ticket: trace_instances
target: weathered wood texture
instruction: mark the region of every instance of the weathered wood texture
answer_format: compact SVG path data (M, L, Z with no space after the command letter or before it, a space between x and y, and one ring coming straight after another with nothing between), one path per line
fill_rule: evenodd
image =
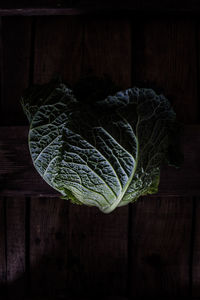
M198 146L196 141L189 151L190 143L186 138L184 142L184 151L185 161L183 169L168 173L167 169L163 172L160 185L160 191L164 190L173 191L173 185L177 192L177 197L147 197L140 200L135 204L131 206L131 219L130 234L132 238L130 244L130 294L134 297L170 297L191 296L191 273L191 246L193 207L192 197L187 199L186 195L194 195L199 190L197 181L197 189L188 186L188 177L192 178L194 184L191 166L198 165L196 175L199 176L198 153L195 159L194 149ZM149 19L143 22L140 27L136 26L133 33L133 40L137 40L134 50L133 59L133 79L135 84L140 80L142 85L164 87L164 94L172 100L179 120L185 123L194 123L198 120L197 81L196 32L196 28L193 22L185 22L178 20L154 20ZM187 164L188 150L194 158L193 162ZM183 179L183 170L187 178ZM192 135L192 128L188 136Z
M199 297L200 293L200 224L199 219L200 207L199 202L200 198L199 197L195 197L193 201L194 201L194 209L193 228L193 244L192 263L192 296L195 297ZM200 26L198 23L198 29L197 33L198 41L197 45L198 47L198 55L200 55L199 49L200 43ZM199 65L198 66L200 70L200 61L198 61Z
M140 83L140 85L158 88L167 96L172 103L177 115L178 120L187 124L189 124L197 122L199 115L198 110L199 106L197 94L197 80L198 64L196 42L196 27L194 22L185 20L174 20L162 19L156 20L148 19L139 25L134 23L135 24L133 36L134 41L138 41L132 51L136 51L133 55L133 73L134 83Z
M199 235L200 229L199 214L200 212L199 197L195 197L193 200L194 204L194 208L193 227L193 236L192 243L193 247L192 260L192 296L194 297L198 297L200 293L200 239Z
M3 197L0 197L0 298L1 296L2 298L6 291L6 239L5 235L6 231L5 224L6 220L5 213L5 202Z
M110 75L115 83L123 87L130 86L131 78L131 53L130 40L131 36L129 23L122 20L96 19L90 18L90 19L74 17L56 17L52 18L46 17L37 19L35 50L34 79L35 83L43 83L51 80L54 75L61 75L64 81L72 85L81 77L93 73L99 76L106 75ZM114 32L114 28L118 28L118 31ZM52 43L52 40L56 40L56 43ZM119 62L123 56L123 61Z
M102 1L82 0L78 1L76 0L64 1L60 0L54 1L50 0L38 1L15 1L15 4L12 0L7 1L3 0L5 1L1 1L0 8L0 14L3 15L64 15L82 14L101 13L130 13L149 13L153 14L158 13L168 13L196 14L200 12L200 7L199 2L195 0L189 1L179 1L181 0L175 1L165 0L161 2L157 0L153 0L147 1L148 0L133 1L129 0L119 1L109 0L111 1L101 0Z
M2 18L2 40L1 59L2 63L1 78L1 106L0 121L1 125L20 125L24 124L26 119L23 112L22 108L20 104L20 99L24 89L28 87L29 83L30 60L31 32L31 25L32 21L31 18L18 18L14 17L12 18Z
M28 148L27 141L28 127L2 127L0 134L0 159L2 162L0 172L0 194L5 196L18 195L22 195L29 196L33 195L42 196L52 196L59 195L55 191L46 184L38 174L33 166ZM182 143L182 147L184 155L184 162L180 169L176 169L172 167L163 167L161 174L161 178L159 191L159 195L171 196L180 195L184 196L193 195L199 195L200 193L199 185L200 179L200 171L199 173L200 165L199 155L200 149L200 127L197 125L190 125L185 126L183 139Z
M1 198L0 201L0 296L2 300L6 295L7 299L13 299L13 295L16 295L17 299L22 299L25 295L25 283L26 285L25 276L25 198ZM18 277L20 279L18 282Z
M132 279L131 291L131 295L136 298L147 296L147 290L149 297L168 297L189 296L190 288L190 260L190 247L192 216L192 199L184 197L163 198L145 197L132 206L131 235L131 258L130 275Z
M14 294L19 298L24 298L26 289L25 267L26 269L25 262L25 257L26 257L25 253L26 249L25 240L25 221L26 203L25 198L18 198L6 198L6 251L7 271L6 275L7 279L7 291L8 299L12 299ZM20 281L15 284L16 279L23 277Z
M81 74L81 70L83 51L83 30L84 25L82 19L75 17L45 17L36 19L35 38L35 47L34 51L35 55L34 60L34 83L39 83L41 84L49 81L55 76L60 75L67 83L72 84L78 80Z
M11 299L24 298L25 290L29 290L30 299L80 299L109 299L127 296L134 299L149 296L160 298L190 297L192 290L195 297L200 297L199 282L199 249L198 198L192 199L192 195L199 196L200 168L199 154L200 150L200 129L198 125L185 126L183 145L185 161L181 169L166 168L162 171L159 194L141 199L133 205L118 209L109 215L104 215L94 208L80 207L54 197L55 193L40 177L33 167L27 145L28 127L12 126L26 122L22 117L17 97L29 82L42 83L47 81L56 73L61 73L65 81L72 85L82 75L89 73L100 75L107 73L119 85L126 87L139 82L143 85L165 87L165 93L174 103L179 119L185 123L196 123L199 119L197 89L198 75L198 59L197 27L193 20L175 20L175 18L133 20L132 26L127 18L89 17L70 17L16 18L4 18L2 23L1 72L2 103L1 124L13 125L9 127L0 127L0 194L8 197L0 199L0 290L8 284L7 295ZM198 12L198 3L182 1L180 9L179 2L166 1L132 1L132 12L152 12L157 4L156 12L173 11ZM100 8L92 8L89 0L82 12L90 13ZM43 1L40 6L53 7L55 2ZM101 11L113 3L102 1ZM107 10L129 11L125 9L119 10L115 1L116 6ZM14 7L9 1L2 8ZM86 1L76 1L77 5L85 5ZM21 14L23 10L8 11ZM36 15L45 12L35 10ZM10 116L7 111L13 105ZM24 196L36 196L25 200ZM39 2L35 1L33 7L37 7ZM46 14L53 12L45 9ZM26 1L20 4L28 6ZM56 9L53 13L62 13ZM77 9L72 13L81 13ZM37 198L41 196L48 196L48 198ZM24 12L33 13L31 9ZM126 1L120 4L125 7ZM12 85L8 81L10 76ZM131 83L131 72L133 76Z
M99 76L106 75L110 76L115 84L122 88L128 88L131 84L131 57L132 53L131 42L131 26L130 22L122 19L114 19L110 20L109 18L94 18L84 19L85 21L84 48L82 64L82 74L84 75L90 73L90 72Z
M70 228L69 245L69 255L70 266L68 270L69 282L68 291L74 295L79 294L96 297L95 296L98 290L98 296L104 297L114 295L122 296L126 294L127 288L127 253L128 221L128 207L121 208L109 215L104 215L96 208L92 208L70 205L69 224Z
M66 202L60 199L31 198L30 215L30 267L31 265L30 276L31 284L30 289L31 295L43 295L55 297L63 297L66 293L67 280L66 271L70 263L68 252L68 235L69 231L68 212L68 206Z
M31 26L32 22L31 18L12 18L1 18L1 45L0 49L1 83L1 102L0 123L9 125L14 124L24 124L25 120L19 101L24 88L29 84L31 37ZM13 299L14 295L18 299L22 299L25 295L26 287L26 267L25 263L26 257L26 244L25 240L26 232L25 220L26 210L26 202L24 197L17 197L16 195L12 198L4 198L4 228L5 234L0 237L1 241L1 245L5 250L5 255L6 271L5 275L6 281L6 299ZM4 160L2 157L1 161L1 165ZM3 181L7 179L3 176ZM3 184L2 179L0 184Z

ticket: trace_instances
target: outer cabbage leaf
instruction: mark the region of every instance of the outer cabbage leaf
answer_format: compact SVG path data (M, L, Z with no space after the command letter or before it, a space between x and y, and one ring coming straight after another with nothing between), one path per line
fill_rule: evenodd
M113 96L109 96L103 100L92 103L86 103L76 100L72 91L63 84L55 83L33 89L31 93L27 93L22 100L22 104L30 122L29 141L29 147L34 166L47 183L62 194L62 198L69 199L75 203L98 207L102 212L109 213L119 206L125 205L136 200L139 196L158 192L160 174L160 166L168 157L168 149L171 144L170 133L175 123L175 114L166 98L162 95L158 95L151 89L145 89L133 88L118 92Z

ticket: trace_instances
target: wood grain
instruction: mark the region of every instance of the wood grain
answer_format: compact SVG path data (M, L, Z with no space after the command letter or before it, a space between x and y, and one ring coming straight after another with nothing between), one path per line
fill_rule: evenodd
M122 19L115 18L111 20L110 18L93 18L91 17L86 19L85 20L84 50L83 56L82 69L82 73L85 74L92 73L99 76L107 75L111 77L114 83L118 86L122 88L128 88L131 84L131 27L129 22Z
M51 297L58 297L62 298L66 292L67 281L66 280L66 271L67 267L70 263L68 257L68 238L67 238L69 230L68 221L68 206L66 201L60 199L50 198L52 199L42 198L31 198L31 204L30 211L31 209L30 224L30 255L31 277L31 295L41 295Z
M194 201L194 205L193 226L193 231L192 250L193 250L192 257L192 269L191 267L192 275L192 281L191 279L192 285L191 287L192 291L192 296L195 297L199 297L200 293L200 236L199 238L200 231L200 227L199 216L200 208L199 201L200 197L196 197L192 200ZM197 32L197 42L198 60L200 57L199 47L200 45L200 25L198 21ZM198 62L198 76L200 73L200 59ZM199 121L200 119L200 114L198 113ZM199 83L199 79L198 77L198 81Z
M6 292L6 239L5 232L6 234L5 223L5 218L6 220L5 211L5 202L3 197L0 197L0 297L4 297L3 296Z
M115 210L111 215L103 215L97 209L72 205L66 201L54 197L58 195L40 177L33 167L27 145L28 127L1 127L0 134L0 196L12 196L5 207L0 197L0 241L0 281L4 284L8 275L10 296L19 295L23 298L25 278L23 274L25 266L24 239L25 232L24 217L25 202L24 196L35 196L30 203L30 258L31 292L34 299L92 298L103 299L122 298L127 292L127 281L129 286L129 298L153 296L169 299L190 296L191 284L193 283L193 297L199 297L199 243L198 198L193 200L192 195L200 196L200 163L199 159L200 145L200 129L198 125L185 126L183 145L185 160L181 170L165 167L162 171L159 193L155 196L142 198L136 203L127 207ZM61 72L65 80L72 84L83 74L91 70L98 75L108 73L116 83L126 87L131 84L131 65L133 66L134 84L138 81L148 83L152 82L159 87L165 87L165 94L173 101L180 119L186 123L195 123L199 118L197 96L197 57L195 25L192 20L179 20L143 19L133 24L133 36L128 20L118 18L112 19L95 17L85 18L44 17L36 20L35 37L33 81L39 83L48 81L54 72ZM3 95L9 95L3 99L3 124L23 124L19 107L11 108L11 115L7 114L12 103L15 107L17 94L20 94L29 76L29 57L22 52L29 53L30 25L26 18L5 18L3 22L4 34L4 49L8 49L8 54L4 51L5 61L7 65L1 85L5 89ZM178 12L199 12L195 2L190 2L192 9L184 0L181 7L171 1L162 2L144 1L137 2L137 7L131 10L137 13ZM11 14L65 14L67 10L31 9L6 11ZM103 12L105 3L99 8L86 8L81 11L74 10L69 13L84 13ZM118 7L115 11L128 13L128 9ZM6 82L10 75L14 85ZM114 9L106 7L106 12L110 13ZM5 24L8 25L8 36L6 36ZM19 45L21 40L22 44L18 49L12 45ZM157 11L152 3L157 3ZM20 77L24 67L25 74ZM41 196L48 196L48 198L37 198ZM194 254L191 249L194 242ZM0 9L0 14L7 12Z
M1 103L2 108L1 113L1 121L0 121L2 125L18 125L27 124L27 121L24 115L22 108L20 104L20 99L24 89L28 87L29 83L30 54L31 34L31 18L18 18L15 17L11 18L3 18L2 21L2 57L3 63L1 75L2 75L1 82L1 98L2 96Z
M0 159L1 163L0 176L0 194L5 196L18 195L29 196L33 195L38 196L51 196L59 195L48 185L47 185L39 175L33 166L29 152L27 140L28 127L2 127L0 133ZM200 189L199 185L200 179L200 171L199 173L200 165L199 155L200 149L200 127L197 125L189 125L184 127L184 134L182 140L182 148L184 156L184 161L180 169L176 169L172 167L163 167L161 171L161 177L159 189L159 195L168 196L175 196L180 195L184 196L195 195L200 195Z
M7 265L7 291L8 299L13 299L14 296L21 297L21 298L25 297L26 288L25 267L26 269L25 262L25 253L26 249L25 240L25 215L26 211L25 207L26 205L25 198L20 198L14 197L12 198L6 198L6 229L7 239L6 237L7 245L7 259L6 257ZM19 277L22 280L18 281ZM17 284L14 283L17 281Z
M184 197L164 198L145 197L132 205L132 224L131 229L132 233L131 246L131 271L132 279L131 284L132 296L138 298L147 296L150 297L172 297L189 296L189 265L190 245L191 231L192 209L192 199Z
M62 1L56 0L32 0L27 2L26 0L19 0L15 1L9 0L6 1L2 0L0 6L2 8L7 8L11 9L14 8L29 7L60 7L58 6L62 4ZM67 6L70 5L76 1L72 0L70 1L66 1Z
M121 296L126 295L127 285L127 247L128 225L128 207L121 208L108 215L103 214L96 208L92 208L81 206L71 205L69 212L69 224L70 228L69 243L69 257L70 267L68 270L68 281L69 279L68 291L72 293L72 295L80 295L94 297L97 292L99 297L112 296L116 295Z
M68 259L68 238L69 234L68 221L68 203L59 199L55 199L31 198L30 235L30 264L31 286L31 293L37 295L44 295L49 297L64 298L68 294L67 289L67 270L70 263ZM80 75L81 62L82 56L82 31L81 20L74 18L52 17L54 18L37 18L35 25L34 65L33 76L33 83L42 83L51 80L53 76L57 73L69 84L73 84L77 80ZM37 188L40 186L41 179L38 178ZM40 196L37 192L35 196ZM38 177L35 173L34 178Z
M1 15L56 15L84 14L93 13L120 13L120 15L124 13L140 13L153 14L168 13L195 14L199 13L200 9L198 1L194 0L190 1L186 0L182 1L178 0L178 1L163 0L162 3L157 0L150 0L130 1L132 0L116 1L112 0L108 1L104 0L98 1L87 0L73 1L75 0L67 1L58 0L56 1L49 0L43 1L15 1L15 3L10 0L1 1L0 12Z
M200 199L199 197L195 197L193 200L194 204L193 227L193 237L192 246L193 250L192 257L192 296L194 297L198 297L200 293L200 239L199 235L200 229L199 215L200 209L199 201Z
M72 84L79 79L81 71L81 65L83 50L82 51L83 28L82 19L75 17L46 17L42 18L37 18L36 27L35 51L34 78L34 83L38 83L41 84L47 82L53 78L53 76L61 76L68 84Z
M157 88L163 92L169 99L172 103L178 119L186 124L196 123L198 116L197 80L197 67L196 30L195 23L190 20L177 20L173 18L171 19L148 19L139 26L135 23L133 38L135 42L133 61L133 70L134 84L141 83L139 85Z
M177 197L147 197L138 201L135 206L133 204L131 209L132 219L130 253L131 266L129 270L132 278L129 283L132 297L174 297L183 296L190 297L191 291L191 248L192 228L193 206L192 195L198 194L197 189L190 188L188 185L188 178L183 179L181 174L183 170L187 177L194 179L190 166L200 165L196 159L189 165L185 162L189 156L186 149L190 143L186 138L183 145L185 159L184 168L167 174L167 169L163 170L161 181L160 190L164 189L173 190L172 185L177 188ZM197 109L198 105L197 96L197 67L195 26L193 22L190 22L172 19L168 20L159 18L155 20L150 19L144 22L139 29L136 25L132 39L136 41L134 49L135 49L133 57L133 70L134 84L141 80L141 84L154 87L160 87L165 89L164 94L172 101L179 120L189 123L197 122ZM191 149L192 156L197 145L196 141ZM188 188L186 193L182 193L185 185ZM168 182L169 176L172 181ZM196 175L199 176L198 169ZM191 197L186 197L189 193Z

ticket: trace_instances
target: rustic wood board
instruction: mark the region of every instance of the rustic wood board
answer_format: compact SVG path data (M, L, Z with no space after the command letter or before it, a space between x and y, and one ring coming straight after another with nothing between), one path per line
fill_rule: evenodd
M132 0L116 1L112 0L108 1L104 0L98 1L87 0L73 1L75 0L67 1L58 0L56 1L51 0L35 1L15 1L15 3L11 0L1 1L0 10L0 15L56 15L54 14L61 15L86 14L97 13L130 13L140 13L153 14L168 13L197 14L200 10L199 2L194 0L190 1L175 1L165 0L161 2L157 0L150 0L130 1Z
M123 89L131 86L131 29L130 22L124 19L114 18L111 21L108 17L103 18L97 17L90 17L84 19L84 25L85 29L84 33L84 46L82 62L82 74L85 75L90 74L90 73L100 77L106 75L110 77L116 85Z
M196 23L190 20L162 19L161 18L157 19L148 18L140 25L134 23L133 41L136 41L133 54L133 75L134 85L138 83L143 86L156 88L162 92L171 102L177 115L178 120L186 124L196 123L198 119L198 106L199 106L197 94L197 69L198 61L196 53Z
M14 17L12 18L6 17L2 19L2 38L1 57L2 61L1 66L1 108L0 121L1 125L19 125L26 124L27 122L22 109L20 102L21 96L25 88L27 88L29 84L30 58L31 34L31 30L32 18L20 18Z
M66 273L67 266L70 265L68 250L68 235L69 231L68 218L68 206L66 202L60 199L50 198L52 199L42 198L35 198L31 198L30 212L30 289L31 295L44 295L50 297L62 297L65 295L67 282Z
M69 220L70 232L68 244L69 246L69 258L70 266L68 275L69 280L68 291L75 295L77 294L81 295L94 296L98 292L98 296L103 298L105 295L112 296L116 295L121 296L126 294L127 286L127 248L128 226L128 207L121 208L108 215L103 214L96 208L92 208L81 206L71 205L69 211Z
M25 250L26 252L25 232L26 228L25 224L26 202L25 198L14 197L5 199L6 203L6 242L7 242L6 246L7 252L6 250L7 273L6 275L7 279L7 291L8 299L13 299L13 296L16 295L22 298L25 296L26 290L26 264L26 255Z
M29 74L31 34L31 28L32 18L1 18L1 48L0 46L1 61L0 65L1 71L1 102L0 123L9 125L14 124L18 125L26 122L24 116L20 103L19 103L22 92L27 86L29 83ZM5 241L4 248L5 246L6 282L6 299L12 299L15 297L23 298L25 296L26 286L25 263L26 257L25 252L26 248L25 241L25 198L14 195L13 199L8 197L4 198L4 212L1 207L1 213L4 213L4 221Z
M16 295L21 298L25 297L26 290L25 283L26 285L25 270L25 228L25 198L2 198L1 196L0 201L0 296L3 300L6 295L6 300L13 299L13 295Z
M192 291L192 296L194 297L198 297L200 293L200 267L200 239L199 235L200 229L199 215L200 209L199 201L199 197L194 197L193 202L194 209L193 218L193 223L192 242L192 252L191 256L192 260L192 264L191 268L192 272L192 287L191 285Z
M194 180L190 167L198 164L196 176L199 176L198 153L191 164L187 164L189 140L185 136L184 147L185 162L182 169L167 174L167 167L163 172L161 180L160 190L165 189L172 191L176 184L177 192L176 197L163 197L148 197L139 200L136 204L131 206L132 225L130 229L132 238L130 245L130 294L134 297L166 297L191 296L191 249L193 206L192 195L198 194L197 189L189 188L188 179ZM172 19L168 20L159 18L154 20L148 19L140 26L134 22L133 40L138 41L135 45L133 57L133 75L134 83L141 81L142 85L146 80L146 85L167 88L165 94L173 103L179 120L186 123L194 123L198 121L197 82L197 64L198 60L196 56L196 28L195 23ZM197 146L196 140L191 149L192 157ZM193 139L191 130L189 139ZM184 180L182 170L185 174ZM187 192L182 194L181 190ZM169 177L171 182L168 182Z
M5 225L6 221L5 210L5 201L3 197L0 197L0 298L1 296L2 298L6 291L6 235L5 237L6 230Z
M194 210L193 223L192 250L192 270L191 268L192 274L192 288L191 286L192 292L192 296L195 297L199 297L200 293L200 226L199 217L200 207L199 203L200 197L194 197L193 201L194 203ZM197 33L197 44L198 48L197 50L199 55L200 37L200 25L198 22ZM200 71L200 61L198 61L198 67ZM200 113L199 115L198 114L200 120ZM199 79L198 77L198 81L199 83Z
M1 162L0 177L0 194L5 196L18 195L22 195L29 196L33 195L38 196L51 196L59 195L55 191L44 182L35 169L32 164L28 148L27 141L28 127L2 127L0 133L0 158ZM200 195L200 189L199 185L200 179L200 163L199 159L200 145L200 127L197 125L189 125L184 127L184 134L182 142L182 147L184 155L184 161L180 169L176 169L173 167L164 167L161 171L161 177L159 189L159 195L171 196L180 195L184 196L193 195Z
M82 57L83 53L82 45L83 41L83 24L82 19L75 17L64 17L45 17L36 19L35 39L34 74L34 83L42 84L48 82L55 76L61 76L63 80L69 84L72 84L78 80L81 74Z
M96 297L95 286L98 290L101 282L99 297L105 299L104 295L121 294L127 293L127 282L130 297L165 296L171 297L189 296L191 289L194 296L199 296L199 283L198 198L194 200L189 196L196 195L200 197L199 176L200 129L198 125L186 126L183 144L185 159L183 167L179 170L168 168L163 169L161 179L159 195L143 198L128 207L122 208L107 216L102 214L94 208L77 207L55 197L55 193L39 176L32 165L27 145L28 127L1 127L0 132L0 195L15 197L6 204L0 201L0 238L5 242L0 245L0 280L5 284L7 275L10 280L16 280L9 286L10 300L15 295L24 293L24 283L30 284L25 275L20 276L26 267L30 267L31 283L31 290L37 299L41 294L40 299L71 297L82 294L81 299ZM82 74L91 69L100 75L109 71L114 80L125 87L130 84L131 60L133 61L133 79L141 81L153 81L162 87L167 85L166 91L170 91L169 98L173 98L181 120L187 123L198 121L197 87L197 67L195 23L187 21L177 22L164 20L148 21L133 28L132 42L133 48L131 53L130 39L131 31L128 22L120 20L113 21L90 18L90 20L75 18L69 19L63 18L38 18L33 29L35 46L31 51L32 59L30 69L24 54L20 56L29 70L22 87L19 83L19 90L10 91L7 83L4 92L11 96L16 99L15 95L20 94L26 82L32 78L34 82L43 82L49 80L54 72L62 69L64 79L72 83ZM32 198L30 202L30 244L26 242L26 255L23 251L25 230L24 220L25 208L24 196L49 196L42 199ZM7 41L8 57L13 53L22 53L22 49L13 49L11 25L17 23L18 19L14 21L7 19L9 37ZM21 37L26 54L30 46L27 42L30 38L29 33L23 41L24 32ZM27 23L19 18L19 24L16 31L27 32L22 25ZM23 123L21 117L13 115L9 122ZM141 1L142 10L151 6L150 2ZM18 79L13 77L14 88ZM57 42L52 46L52 36ZM4 123L9 125L8 120L4 117ZM169 79L165 74L174 74ZM10 109L4 101L4 108ZM70 65L66 69L65 66L70 60ZM8 225L8 235L4 235ZM118 64L122 55L124 60ZM12 247L17 255L13 256ZM52 273L57 275L52 279ZM8 269L6 273L6 260ZM163 50L164 45L168 50ZM183 90L186 85L188 90ZM44 13L37 10L36 13Z
M189 260L192 218L192 198L180 197L168 198L164 197L160 198L151 198L145 197L132 205L131 240L131 264L130 268L131 284L131 295L136 298L145 297L148 293L148 297L163 297L189 296L190 270Z

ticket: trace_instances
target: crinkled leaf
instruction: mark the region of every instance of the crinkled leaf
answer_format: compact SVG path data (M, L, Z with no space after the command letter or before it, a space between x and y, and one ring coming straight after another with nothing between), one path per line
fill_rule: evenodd
M30 122L29 141L30 151L34 165L46 182L61 193L63 198L70 199L75 203L80 203L92 206L96 206L105 213L111 212L118 206L122 206L134 201L141 195L157 193L160 175L160 167L163 161L169 159L168 150L171 145L170 133L175 123L175 114L166 98L162 95L158 95L151 89L132 88L117 93L113 96L108 96L105 100L87 103L76 100L72 91L63 84L56 83L36 88L23 98L22 104Z

